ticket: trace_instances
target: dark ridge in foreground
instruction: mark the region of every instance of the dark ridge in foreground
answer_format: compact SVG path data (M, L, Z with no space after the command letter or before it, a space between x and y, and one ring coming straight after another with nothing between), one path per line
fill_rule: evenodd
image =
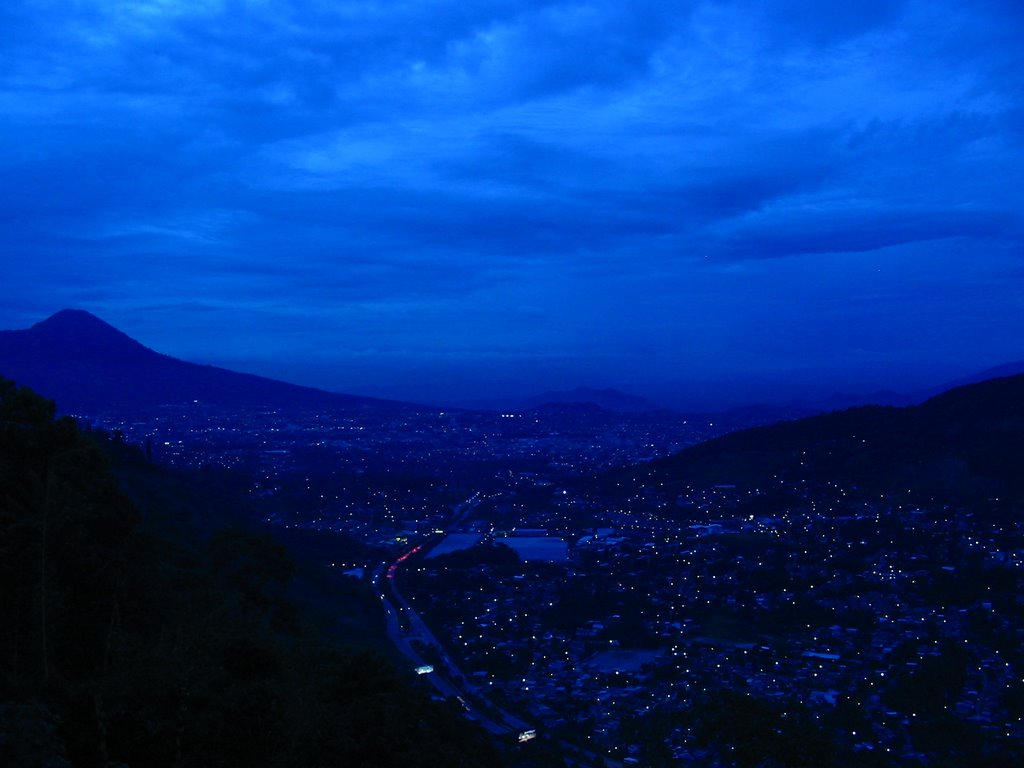
M1024 500L1024 375L994 379L954 389L915 406L901 408L876 406L858 407L734 433L691 447L667 458L617 472L615 479L644 484L664 483L667 487L712 483L758 486L782 477L791 483L836 482L884 492L913 491L917 493L1002 497L1014 504Z
M174 478L128 452L127 446L80 432L71 418L56 418L53 403L0 377L0 673L0 766L149 766L156 768L216 766L422 766L480 768L503 764L487 737L462 719L456 705L437 704L380 654L342 643L320 630L293 585L301 566L279 542L257 530L238 527L221 503L173 491ZM352 583L335 588L333 609L341 614L379 608L369 588ZM118 474L131 474L137 503L127 496L109 467L116 457ZM184 517L182 507L200 505Z
M411 408L415 406L385 400L328 392L216 367L186 362L149 349L90 313L79 310L63 310L26 330L0 331L0 373L40 392L57 401L64 412L86 411L116 407L126 410L197 401L210 405L238 407L361 408Z

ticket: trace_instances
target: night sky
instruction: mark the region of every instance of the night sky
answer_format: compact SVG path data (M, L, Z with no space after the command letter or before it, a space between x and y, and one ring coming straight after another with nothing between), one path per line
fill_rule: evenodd
M764 400L809 391L913 389L1024 357L1024 6L1019 0L622 2L517 2L513 0L314 2L123 1L12 2L0 6L1 329L24 328L65 307L88 309L149 346L168 354L336 390L417 400L454 401L579 386L615 386L656 398L674 389Z

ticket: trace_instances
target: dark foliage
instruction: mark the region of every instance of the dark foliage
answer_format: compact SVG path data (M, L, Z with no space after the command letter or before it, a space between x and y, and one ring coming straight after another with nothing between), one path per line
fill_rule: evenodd
M794 704L780 705L755 697L731 691L720 691L703 702L695 714L695 732L698 742L716 752L721 765L754 768L826 768L837 763L830 739L804 709Z
M144 458L114 441L105 452L96 436L83 435L69 419L56 419L54 404L0 378L0 766L287 766L496 765L499 760L483 736L430 700L378 654L341 645L313 629L287 589L296 567L287 550L273 539L241 527L199 529L184 508L181 519L170 519L159 503L140 510L120 489L108 465L107 452L120 457L121 473L131 475L139 499L159 499L176 481L156 474L147 492Z

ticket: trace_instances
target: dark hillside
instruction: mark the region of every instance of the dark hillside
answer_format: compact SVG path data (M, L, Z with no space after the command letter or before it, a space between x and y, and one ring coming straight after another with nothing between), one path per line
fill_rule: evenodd
M996 379L951 390L920 405L903 408L870 406L830 413L726 435L649 464L623 470L614 477L642 484L663 483L670 487L700 484L731 483L753 486L766 484L779 476L791 482L833 482L881 491L909 490L926 494L1005 496L1010 502L1024 499L1024 375Z
M249 529L197 523L198 508L176 520L165 517L186 494L175 492L166 508L154 501L176 485L168 476L144 494L146 471L129 468L142 510L119 489L100 441L79 432L70 419L55 419L53 404L0 378L0 766L50 766L489 766L501 763L486 739L455 714L431 701L379 654L340 644L313 628L289 590L297 565L283 545ZM114 454L131 452L115 444Z

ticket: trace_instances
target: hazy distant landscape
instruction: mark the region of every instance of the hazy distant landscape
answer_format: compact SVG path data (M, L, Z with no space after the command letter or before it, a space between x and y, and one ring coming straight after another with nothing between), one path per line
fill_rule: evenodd
M913 407L867 406L772 422L779 409L755 408L705 416L572 401L576 394L637 406L619 393L576 390L518 410L464 411L331 394L174 360L147 349L88 313L62 312L32 328L0 335L0 370L15 371L41 390L68 394L73 422L51 421L43 402L7 381L3 393L6 572L4 755L27 764L46 758L87 764L105 753L145 764L343 762L449 764L457 748L465 765L932 765L945 759L960 764L1016 765L1024 736L1021 637L1024 632L1024 529L1019 518L1024 496L1024 376L1002 377L954 389ZM316 694L289 665L364 665L370 652L375 676ZM182 632L170 626L188 618L188 646L173 664L145 660ZM87 595L73 581L79 558L108 562ZM70 559L44 581L39 569L52 546ZM60 478L61 502L52 500L34 478ZM307 730L324 717L336 718L332 737ZM218 679L220 693L173 701ZM108 463L114 473L97 487L88 475ZM158 735L184 727L173 749ZM85 449L96 453L89 466L69 457ZM290 700L311 695L317 700L296 711ZM191 576L170 578L186 556ZM235 695L249 702L230 720Z

